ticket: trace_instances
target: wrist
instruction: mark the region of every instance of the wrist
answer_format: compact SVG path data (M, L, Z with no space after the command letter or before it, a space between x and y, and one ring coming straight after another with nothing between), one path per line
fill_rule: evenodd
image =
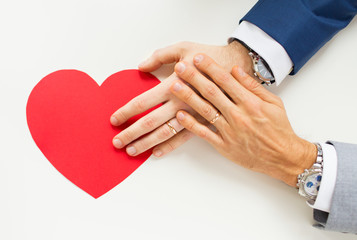
M291 186L296 187L298 175L302 173L306 169L310 169L315 162L317 157L317 149L315 144L309 142L303 139L298 139L295 144L294 143L291 150L286 153L283 161L285 165L281 174L280 179L284 181L287 184Z
M237 41L233 41L228 44L228 45L224 46L225 51L228 53L227 59L231 62L231 65L229 71L231 71L233 67L237 65L240 67L247 73L254 78L253 65L251 57L249 55L249 50L240 43Z

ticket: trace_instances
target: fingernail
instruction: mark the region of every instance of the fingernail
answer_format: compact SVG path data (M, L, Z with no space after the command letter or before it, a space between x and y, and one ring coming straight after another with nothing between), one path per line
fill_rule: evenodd
M115 116L111 116L110 120L111 124L115 126L119 125L119 122Z
M238 67L238 74L243 77L247 75L246 74L241 67Z
M181 90L182 89L182 85L180 83L176 82L173 87L173 90L177 92Z
M177 115L177 119L182 121L183 120L185 119L185 115L181 112L180 111Z
M155 150L153 154L155 155L153 156L159 157L163 155L161 154L163 154L161 150Z
M118 148L118 149L123 147L123 144L121 140L119 139L114 139L113 142L114 147Z
M179 73L183 73L185 71L186 67L184 63L180 62L176 65L176 71Z
M137 151L136 151L135 147L131 146L127 148L126 151L129 155L135 155Z
M204 56L202 55L198 55L194 57L194 62L198 64L199 63L203 60Z

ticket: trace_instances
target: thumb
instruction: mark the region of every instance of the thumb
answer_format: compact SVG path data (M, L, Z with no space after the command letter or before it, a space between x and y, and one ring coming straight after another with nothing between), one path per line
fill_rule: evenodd
M255 79L246 73L245 73L243 69L237 66L234 66L232 70L232 74L235 79L245 88L264 101L277 105L281 105L281 99L263 87L261 83L260 83Z
M176 45L168 46L168 47L156 50L148 59L139 64L139 70L145 72L151 72L156 70L162 66L164 64L168 64L180 61L181 57L181 50L182 49L177 46L179 44L174 44Z

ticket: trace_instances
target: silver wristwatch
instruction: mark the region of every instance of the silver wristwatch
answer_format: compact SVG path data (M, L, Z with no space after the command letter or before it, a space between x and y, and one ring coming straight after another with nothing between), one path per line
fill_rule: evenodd
M270 85L274 83L275 81L273 74L268 65L261 56L252 50L250 50L249 55L251 58L253 62L253 66L254 74L261 82L263 84Z
M254 74L261 82L263 84L270 85L274 83L275 79L273 74L269 66L262 57L241 40L233 38L232 38L228 41L237 41L242 45L249 50L249 55L252 60L253 64L253 68Z
M299 194L307 199L307 202L312 205L315 203L320 186L322 178L323 168L323 154L321 145L318 143L313 143L316 145L317 149L318 152L316 161L310 169L305 169L304 172L298 175L298 181L297 185Z

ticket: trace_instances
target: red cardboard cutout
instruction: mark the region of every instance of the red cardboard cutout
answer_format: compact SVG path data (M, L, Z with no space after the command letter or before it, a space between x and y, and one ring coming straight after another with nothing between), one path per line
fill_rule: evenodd
M124 150L118 150L113 147L112 142L113 137L130 124L142 116L138 116L119 128L112 127L109 120L112 113L136 96L158 84L159 80L152 75L133 70L127 70L116 73L111 76L100 86L88 75L76 70L61 70L50 74L41 80L32 91L29 97L27 105L27 122L32 136L38 147L55 168L69 180L83 190L95 198L100 197L125 179L132 173L152 154L150 150L136 157L129 157Z

